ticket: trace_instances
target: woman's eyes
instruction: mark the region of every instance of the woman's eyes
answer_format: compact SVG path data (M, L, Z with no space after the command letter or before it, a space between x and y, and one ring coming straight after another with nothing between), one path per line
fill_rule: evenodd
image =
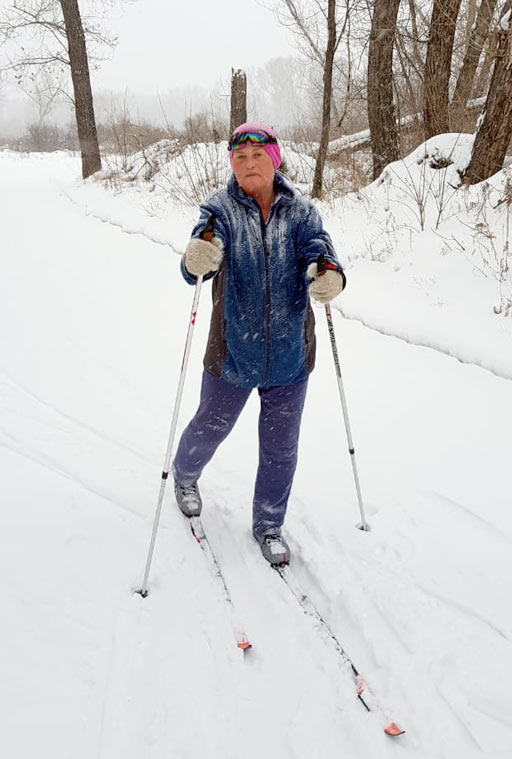
M244 160L247 158L247 154L243 152L235 152L234 157L237 161ZM252 157L257 159L262 157L265 152L262 148L261 150L257 150L253 151L252 156Z

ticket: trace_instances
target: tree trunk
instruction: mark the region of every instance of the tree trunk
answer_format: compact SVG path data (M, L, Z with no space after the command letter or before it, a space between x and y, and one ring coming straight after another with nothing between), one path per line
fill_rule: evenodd
M420 34L418 28L417 15L417 11L415 3L415 0L408 0L409 11L412 30L412 44L414 60L414 69L421 79L423 75L424 64L419 44Z
M328 32L328 37L323 74L323 97L322 120L321 135L315 168L312 191L312 198L320 198L322 193L323 175L329 140L331 113L332 85L332 80L334 56L336 47L336 0L328 0L328 14L327 18Z
M247 122L247 83L245 73L240 69L236 71L232 69L231 88L230 128L230 134L232 134L236 128L242 124Z
M484 59L480 71L477 76L476 82L473 93L474 98L479 98L485 96L488 91L491 75L493 63L495 59L497 42L496 35L491 31L488 37L485 47Z
M450 118L452 129L463 129L467 102L470 98L473 90L475 75L484 46L488 36L497 0L481 0L475 23L471 31L463 63L459 73L450 109L451 113Z
M472 31L475 24L477 13L477 0L466 0L466 20L464 32L464 45L467 50L467 46L468 47ZM480 4L481 6L482 0L480 0Z
M485 180L502 169L508 146L512 137L512 17L503 22L497 33L498 38L495 64L484 111L484 117L477 131L473 147L470 163L465 173L464 180L466 184L472 184Z
M101 169L101 161L95 119L85 39L81 18L77 0L60 0L65 24L74 94L74 100L77 128L82 160L82 175L84 179Z
M449 131L449 87L455 31L461 0L434 0L430 26L429 39L425 64L424 85L424 121L426 138Z
M375 0L369 43L368 60L368 118L371 138L373 165L373 179L377 178L387 164L398 159L398 134L393 96L393 52L396 30L397 16L400 0Z

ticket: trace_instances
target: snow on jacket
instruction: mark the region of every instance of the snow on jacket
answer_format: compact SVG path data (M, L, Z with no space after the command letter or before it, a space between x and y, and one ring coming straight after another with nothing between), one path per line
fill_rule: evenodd
M207 275L206 279L213 277L212 290L213 305L208 342L204 362L205 370L235 385L246 388L289 385L305 380L314 367L315 353L314 315L309 301L307 267L322 254L343 273L330 239L312 202L300 196L280 172L276 172L274 186L275 198L266 224L255 200L244 193L232 175L226 188L214 192L200 208L200 218L192 233L192 237L200 237L210 217L214 214L214 235L223 243L224 255L219 271ZM183 257L181 268L184 278L192 285L197 279L186 270Z

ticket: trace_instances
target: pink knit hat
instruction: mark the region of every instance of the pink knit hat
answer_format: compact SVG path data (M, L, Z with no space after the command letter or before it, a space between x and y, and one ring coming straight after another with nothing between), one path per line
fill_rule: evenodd
M241 125L236 128L233 133L233 136L243 133L258 132L262 132L276 139L276 133L269 127L263 124L254 122L249 122ZM277 170L281 164L282 160L280 149L277 142L263 144L262 147L272 159L274 170ZM230 159L230 163L232 163L234 150L229 150Z

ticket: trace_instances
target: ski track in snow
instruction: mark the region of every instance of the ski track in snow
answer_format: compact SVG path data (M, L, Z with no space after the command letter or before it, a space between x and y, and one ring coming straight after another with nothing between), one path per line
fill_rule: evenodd
M458 351L455 346L443 346L438 339L431 339L412 330L410 326L402 330L395 327L386 327L376 319L369 319L359 314L351 313L339 302L334 302L333 307L346 319L357 321L365 327L382 335L395 338L411 345L433 350L456 360L462 364L474 366L490 372L497 377L512 380L512 373L503 366L499 367L494 363L487 361L480 361L476 359L469 359L465 356L464 351Z
M0 467L4 529L0 569L6 580L7 623L0 634L8 695L0 696L0 708L14 731L5 735L5 755L17 759L39 752L60 759L199 759L304 759L319 755L326 759L451 759L455 752L467 759L506 759L512 749L512 722L503 709L510 701L512 620L504 599L510 597L510 575L506 569L511 525L505 501L510 386L429 352L391 343L352 322L340 324L349 401L372 533L355 530L357 509L338 410L332 413L332 370L326 335L319 333L319 360L305 413L300 462L287 521L295 576L392 716L408 730L397 742L385 737L376 716L366 714L338 657L294 601L278 576L263 562L249 530L255 459L256 400L252 398L231 436L203 477L204 526L254 648L244 656L234 645L222 594L168 488L147 600L132 592L142 577L169 414L168 362L179 364L184 336L180 316L189 307L190 291L180 286L175 257L148 256L147 239L121 238L122 222L111 229L83 216L79 187L69 187L72 163L55 184L48 184L49 163L16 162L2 191L12 209L30 204L39 247L21 215L6 214L8 280L0 301L6 349L0 392L2 416ZM480 439L471 440L467 415L480 431L492 413L501 420L493 461L482 462ZM468 457L466 467L443 469L443 459L454 445ZM195 407L199 373L193 373L181 417L186 420ZM435 412L454 420L441 437L428 426ZM79 262L81 288L77 290L69 250ZM475 477L481 467L490 506L487 512L481 495L486 489ZM25 325L26 303L40 316ZM206 314L198 326L197 344L205 337ZM474 402L477 392L485 392L489 407ZM197 347L190 366L200 366L201 345ZM143 309L130 300L141 288ZM50 359L37 360L46 340ZM424 443L413 427L424 424ZM154 276L146 292L146 269ZM432 373L422 389L421 373ZM57 216L63 226L47 226Z
M8 374L4 368L0 368L0 372L9 379L13 386L20 389L39 404L44 407L50 410L57 416L73 424L79 426L92 435L118 447L138 458L149 463L152 463L150 459L141 452L129 446L105 432L97 429L76 417L69 414L60 409L55 405L45 400L22 383ZM62 427L60 431L65 431Z
M61 468L56 461L47 456L42 455L38 453L27 451L26 447L21 444L20 440L9 434L4 431L0 431L0 434L10 442L6 443L0 443L0 446L57 475L78 484L86 491L106 501L111 505L120 510L138 518L143 517L140 513L131 509L93 486L82 479L78 473Z
M62 194L73 204L79 209L84 211L87 216L118 229L125 234L132 235L139 235L144 237L153 243L168 247L175 253L181 255L183 251L177 250L170 241L165 233L161 237L148 231L146 214L141 214L142 218L129 224L125 218L117 220L110 214L104 211L102 212L96 209L92 209L86 205L84 208L81 198L80 188L74 188L74 190L78 189L78 195L69 190L62 189Z
M453 499L441 494L432 491L432 495L439 499L442 503L453 507L459 514L462 513L465 518L476 521L479 525L483 526L486 530L490 531L493 537L501 542L504 542L508 544L512 543L512 537L505 533L502 528L497 527L497 526L473 511L462 503L458 502Z
M479 622L490 629L491 631L507 641L512 641L512 636L509 632L501 628L483 615L478 613L476 610L456 601L456 600L416 581L415 585L426 594L442 602L447 607L453 607L459 616L461 613L471 619Z
M0 436L4 437L4 442L0 444L4 447L59 476L80 484L83 489L107 501L112 505L136 517L142 517L141 513L118 501L113 493L109 494L98 488L91 482L86 479L80 471L73 467L63 467L60 461L42 450L40 446L35 446L32 438L25 439L21 436L0 428ZM51 411L52 415L77 425L84 431L109 443L114 444L135 455L131 449L108 436L101 433L44 401L18 383L12 382L14 386L22 390L24 394L33 399L45 409ZM64 428L49 420L44 420L28 413L23 413L24 418L35 422L36 426L43 425L51 431L58 432L64 437L76 435L76 431L71 427ZM147 461L145 457L139 457Z

